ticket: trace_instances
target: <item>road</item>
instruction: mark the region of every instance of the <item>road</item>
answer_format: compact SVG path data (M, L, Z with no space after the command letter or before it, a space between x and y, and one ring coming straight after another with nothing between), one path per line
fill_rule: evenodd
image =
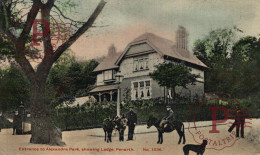
M104 142L104 134L102 128L85 130L69 131L63 132L63 139L67 145L63 147L45 145L31 144L29 143L30 135L11 135L13 130L9 129L3 129L0 135L0 155L15 155L13 154L22 155L39 155L44 154L51 155L55 155L59 154L63 155L72 154L140 154L183 154L182 148L184 145L182 144L178 145L178 135L176 131L169 133L164 134L164 144L157 144L157 133L155 127L152 127L148 130L145 125L137 126L135 132L136 132L134 141L129 141L119 142L118 135L112 137L112 143L108 143ZM205 154L212 154L216 155L229 154L227 155L234 154L248 155L251 154L260 154L260 150L256 147L257 145L257 137L260 143L258 131L260 131L260 119L255 119L251 121L255 124L253 128L246 128L245 133L246 139L240 139L231 147L226 148L220 151L215 150L211 149L206 149ZM186 128L185 131L187 142L186 144L196 144L192 136ZM211 122L200 122L199 125L204 127L200 127L202 132L208 132L212 127L205 127L206 126L211 124ZM228 126L222 125L217 127L221 131L225 132ZM185 123L185 127L188 127L187 123ZM125 133L125 140L127 136ZM250 131L254 129L254 132Z

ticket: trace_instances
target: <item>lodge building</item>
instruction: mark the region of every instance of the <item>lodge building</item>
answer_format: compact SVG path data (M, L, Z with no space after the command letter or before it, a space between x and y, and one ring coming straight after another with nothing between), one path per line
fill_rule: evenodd
M187 89L180 87L176 87L176 92L181 96L193 97L197 95L198 96L204 94L204 70L208 67L200 61L193 53L188 50L188 34L185 28L180 25L176 33L176 41L174 42L151 33L144 33L135 39L127 45L123 52L118 52L116 53L113 47L110 48L106 57L94 70L97 74L96 86L90 91L90 95L94 96L97 102L121 101L125 99L134 100L141 100L162 97L171 97L169 91L164 87L159 86L157 82L152 79L148 74L151 73L156 69L155 66L164 62L183 63L190 68L193 74L198 74L200 76L195 85L188 85Z

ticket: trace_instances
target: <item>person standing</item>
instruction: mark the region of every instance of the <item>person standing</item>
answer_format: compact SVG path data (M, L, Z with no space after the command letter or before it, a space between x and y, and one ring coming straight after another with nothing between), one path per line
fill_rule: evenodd
M127 117L128 133L128 139L126 140L133 140L133 137L135 126L137 122L137 114L134 112L133 107L130 107L130 111L127 113Z
M19 118L18 111L15 111L14 114L13 121L13 125L12 123L13 127L13 135L15 135L18 127L20 116Z
M228 132L232 132L232 131L236 125L236 137L239 137L239 132L240 126L241 128L240 133L241 131L241 137L244 138L244 130L245 118L245 114L239 110L237 111L236 112L235 121L232 125L228 130Z
M0 133L2 128L3 128L4 118L2 114L2 112L0 112Z

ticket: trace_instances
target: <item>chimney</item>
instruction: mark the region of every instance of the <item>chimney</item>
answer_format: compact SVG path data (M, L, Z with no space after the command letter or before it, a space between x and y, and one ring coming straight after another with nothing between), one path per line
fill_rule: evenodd
M177 48L182 49L183 49L187 50L188 44L187 46L188 42L187 40L188 36L186 29L182 26L179 26L179 27L176 34Z
M106 56L110 56L108 57L115 55L116 53L116 49L114 45L115 44L111 44L108 50L108 55Z

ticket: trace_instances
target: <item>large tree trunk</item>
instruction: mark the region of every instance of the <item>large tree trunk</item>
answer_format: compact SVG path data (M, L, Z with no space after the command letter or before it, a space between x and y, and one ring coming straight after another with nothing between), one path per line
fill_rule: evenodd
M43 11L42 17L45 21L49 22L50 16L49 18L50 11L54 5L55 0L49 0L44 4L40 1L34 0L33 5L30 11L27 16L22 32L16 42L15 59L22 69L26 74L28 78L31 83L31 90L32 94L30 108L31 106L32 126L32 136L30 140L31 143L41 144L62 145L66 144L61 140L62 136L61 131L57 128L55 126L51 120L49 111L48 104L45 99L46 84L48 75L50 71L52 65L76 40L90 28L91 28L95 20L101 12L106 3L104 0L101 0L96 8L89 18L85 24L78 29L76 33L74 34L54 51L51 42L50 31L44 35L43 39L45 55L42 61L38 66L36 72L26 57L24 51L34 22L30 22L35 20L39 11L39 10ZM16 37L9 34L11 33L5 33L11 36L12 39ZM42 26L43 33L46 27Z
M61 145L65 145L65 144L62 140L62 134L61 132L53 123L50 116L51 112L49 111L48 104L45 99L46 81L43 79L37 77L37 81L31 83L32 87L31 105L31 118L32 116L31 127L32 135L30 141L31 143L40 144Z

